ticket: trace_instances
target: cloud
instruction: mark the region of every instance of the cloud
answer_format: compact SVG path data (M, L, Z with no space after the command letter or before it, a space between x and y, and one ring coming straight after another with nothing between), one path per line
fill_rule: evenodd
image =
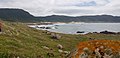
M20 8L30 12L32 14L36 16L44 16L56 14L59 15L59 14L71 16L76 16L87 15L91 15L106 14L110 14L120 16L119 11L120 13L120 0L0 0L0 8Z

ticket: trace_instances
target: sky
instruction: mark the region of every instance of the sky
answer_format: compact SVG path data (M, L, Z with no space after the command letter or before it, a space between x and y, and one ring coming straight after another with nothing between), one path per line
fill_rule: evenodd
M41 16L56 15L63 15L72 16L76 16L91 15L100 15L105 14L117 16L120 16L120 0L0 0L0 8L16 8L23 9L27 11L33 15L36 16Z

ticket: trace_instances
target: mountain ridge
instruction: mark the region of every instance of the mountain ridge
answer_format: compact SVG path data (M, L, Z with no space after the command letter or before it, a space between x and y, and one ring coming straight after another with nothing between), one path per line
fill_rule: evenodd
M45 22L70 22L74 21L75 22L120 22L120 16L105 15L96 15L92 16L94 15L90 16L92 15L86 16L76 16L76 17L61 15L54 15L42 17L43 16L35 16L26 11L22 9L18 9L6 8L0 8L0 17L2 20L9 21L25 22L42 22L40 21Z

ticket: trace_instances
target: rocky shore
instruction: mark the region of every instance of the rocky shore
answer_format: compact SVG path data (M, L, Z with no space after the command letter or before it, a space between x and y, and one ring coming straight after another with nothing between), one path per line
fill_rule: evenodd
M106 31L97 32L93 32L92 33L90 32L86 34L115 34L113 35L118 34L120 34L120 32L114 32L105 30Z

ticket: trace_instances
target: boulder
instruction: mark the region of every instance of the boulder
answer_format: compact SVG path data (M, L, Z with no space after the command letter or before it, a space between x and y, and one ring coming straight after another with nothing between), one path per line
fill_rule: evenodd
M64 51L65 54L69 54L71 52L67 51Z
M58 34L56 34L52 33L51 36L53 39L56 39L58 40L62 37Z
M63 49L63 46L60 44L58 44L57 47L59 49Z
M48 57L49 55L49 58L54 57L55 56L53 52L53 49L50 49L47 54Z
M44 49L48 50L51 49L46 46L42 46L43 50Z
M95 33L99 33L97 32L92 32Z
M48 31L48 32L45 33L49 35L52 33Z
M60 53L64 53L62 52L64 51L59 49L58 52Z
M47 27L44 29L53 29L51 27Z
M78 31L75 33L86 33L83 31Z

